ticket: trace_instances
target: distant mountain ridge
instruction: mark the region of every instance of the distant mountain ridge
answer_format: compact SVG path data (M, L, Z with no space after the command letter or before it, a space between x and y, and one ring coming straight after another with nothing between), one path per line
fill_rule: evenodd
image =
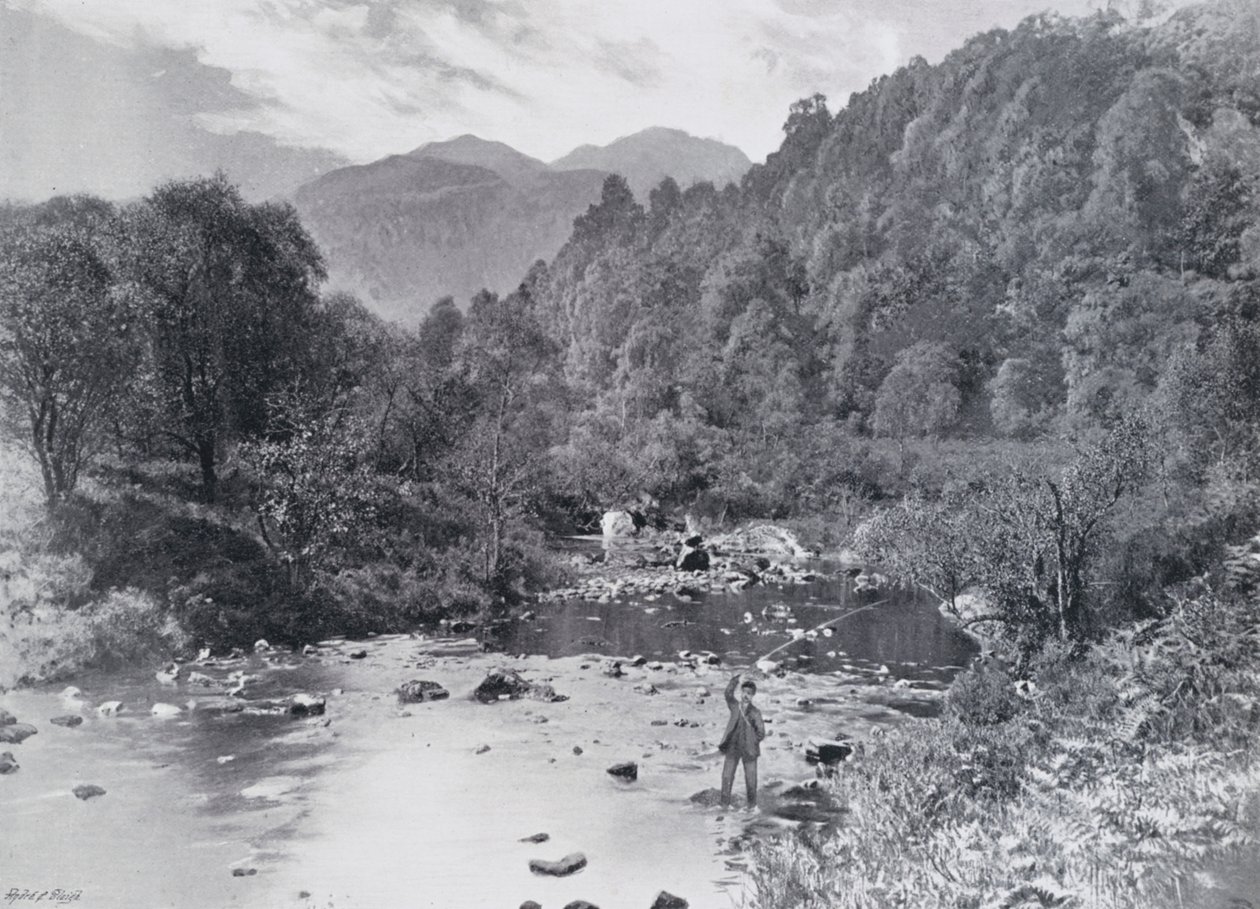
M727 183L738 182L751 166L751 162L741 150L713 139L698 138L680 130L661 127L653 127L618 139L605 146L583 145L550 164L555 170L594 169L622 174L639 200L645 200L649 191L668 175L683 187L708 180L720 188Z
M331 289L353 292L382 316L406 322L416 322L438 298L449 295L462 305L482 288L505 293L515 288L535 261L551 259L569 237L574 219L599 199L602 182L610 172L620 172L641 199L667 175L685 186L702 179L721 184L739 178L750 163L740 150L675 130L651 129L617 141L602 149L586 145L550 165L501 143L467 135L425 144L405 154L329 171L299 187L292 197L303 221L328 258ZM598 161L604 166L583 166L585 160Z

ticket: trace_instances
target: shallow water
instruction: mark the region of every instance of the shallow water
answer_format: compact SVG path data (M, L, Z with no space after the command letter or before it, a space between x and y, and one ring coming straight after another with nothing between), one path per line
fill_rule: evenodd
M510 624L489 639L506 652L538 653L555 657L585 653L640 654L649 659L673 660L681 650L710 651L726 656L732 665L751 665L760 656L791 640L791 629L810 630L835 618L841 621L812 639L801 639L772 658L787 661L802 672L823 673L844 670L846 666L887 667L892 678L947 680L976 653L975 643L952 624L924 597L898 591L854 593L852 580L842 575L799 586L754 586L737 595L720 594L700 595L693 603L681 603L669 595L654 599L624 597L607 603L576 601L543 606L536 621ZM857 608L874 604L871 610L849 614Z
M581 898L605 907L648 906L661 888L685 896L694 907L737 907L744 887L742 844L760 829L781 826L773 782L810 778L803 743L844 731L859 738L916 712L930 712L954 667L974 649L926 603L896 600L843 620L832 636L799 641L775 658L813 655L784 676L763 678L758 698L770 727L761 762L764 814L753 818L694 807L688 796L718 784L721 758L715 747L727 717L720 693L729 672L790 639L788 629L812 627L861 603L839 579L796 588L709 596L689 605L671 600L553 605L497 639L513 656L482 653L478 642L393 637L327 644L316 656L252 656L234 663L187 667L221 679L240 670L256 677L243 692L250 702L304 690L328 695L328 715L308 720L187 710L205 691L187 683L160 685L152 667L77 679L83 701L63 701L59 688L0 694L0 704L40 732L12 750L22 769L0 779L0 893L61 890L82 906L512 907L529 898L554 907ZM534 681L549 681L570 700L552 704L525 700L481 706L466 696L490 668L514 667ZM452 692L449 700L399 708L392 691L408 678L433 679ZM569 878L537 878L526 868L529 858L555 858L577 849L588 855L588 868ZM637 654L667 663L663 669L628 669L625 679L604 678L591 654ZM712 651L723 656L722 668L678 664L678 650ZM620 784L604 768L623 759L640 763L639 781ZM163 720L147 715L155 701L185 707L179 717ZM107 795L82 802L70 793L80 782L100 785ZM86 720L78 729L49 725L51 717L78 711ZM98 717L95 705L116 698L127 706L119 717ZM552 836L541 846L517 842L538 831Z

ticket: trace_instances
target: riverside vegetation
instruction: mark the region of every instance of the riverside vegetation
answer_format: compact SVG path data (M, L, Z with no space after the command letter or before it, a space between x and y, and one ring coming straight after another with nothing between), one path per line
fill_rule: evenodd
M260 638L296 644L327 633L399 630L442 615L512 607L562 580L542 545L546 531L590 528L605 507L659 501L662 523L687 512L713 524L772 517L825 547L849 542L898 580L930 589L1002 657L958 682L945 718L877 743L836 782L850 802L849 824L824 840L804 831L764 850L757 893L764 905L1187 905L1219 860L1254 836L1257 596L1245 547L1260 528L1260 10L1246 0L1221 0L1149 19L1032 17L1013 30L981 34L934 66L917 59L831 111L821 95L793 104L781 148L731 188L661 182L642 203L613 175L554 260L531 267L515 293L435 302L415 330L388 325L347 295L320 295L324 261L290 207L246 204L225 176L170 183L125 208L82 197L2 210L0 373L9 440L3 534L5 684L61 675L89 662L138 659L191 646L227 649Z

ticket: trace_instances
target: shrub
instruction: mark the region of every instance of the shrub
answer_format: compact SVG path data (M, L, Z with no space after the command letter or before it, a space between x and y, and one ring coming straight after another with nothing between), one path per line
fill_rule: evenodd
M946 697L946 710L967 726L991 726L1005 723L1015 717L1023 709L1023 702L1016 692L1013 681L1004 668L992 661L984 661L976 668L956 678Z

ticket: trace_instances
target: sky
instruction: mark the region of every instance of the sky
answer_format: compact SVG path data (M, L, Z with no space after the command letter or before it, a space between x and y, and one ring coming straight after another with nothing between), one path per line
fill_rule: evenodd
M674 127L736 145L757 161L778 146L790 103L819 91L828 96L833 110L878 77L920 55L934 63L977 31L1012 26L1037 11L1088 14L1103 0L371 0L0 0L0 198L40 199L59 192L90 191L113 198L140 196L158 181L224 166L255 195L273 194L330 166L371 160L465 133L501 141L543 160L554 160L582 143L603 144L650 126Z

